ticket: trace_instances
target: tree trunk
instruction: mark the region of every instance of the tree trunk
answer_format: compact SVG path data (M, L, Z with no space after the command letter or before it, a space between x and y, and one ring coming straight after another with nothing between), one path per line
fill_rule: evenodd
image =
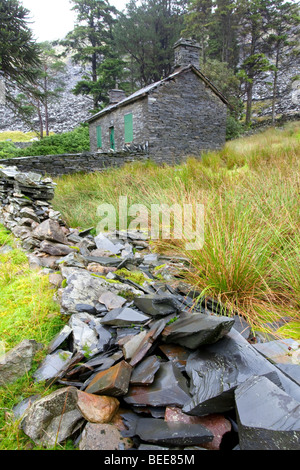
M273 87L272 106L272 124L274 124L275 120L275 106L277 98L277 90L278 72L279 54L279 47L277 47L276 54L276 58L275 67L276 67L274 75Z
M40 135L41 140L44 136L43 120L42 118L40 105L40 101L38 101L37 104L37 111L39 120L40 134Z
M247 84L247 94L246 113L246 120L245 122L246 126L250 125L251 121L252 105L253 84L253 81L252 81Z

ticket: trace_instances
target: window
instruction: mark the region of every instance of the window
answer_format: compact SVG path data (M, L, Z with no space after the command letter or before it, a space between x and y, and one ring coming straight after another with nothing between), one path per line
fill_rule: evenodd
M124 117L124 121L125 137L125 143L129 143L133 141L133 120L132 113L128 114L127 113Z
M102 131L101 126L97 126L96 128L97 140L97 148L102 148Z

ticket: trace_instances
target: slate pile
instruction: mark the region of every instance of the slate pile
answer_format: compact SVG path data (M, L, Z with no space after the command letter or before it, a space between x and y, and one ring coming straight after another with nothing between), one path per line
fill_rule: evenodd
M293 340L279 341L275 337L261 338L259 343L253 345L251 329L243 319L228 316L221 305L208 298L199 300L198 293L181 280L181 271L187 268L187 259L163 257L151 252L147 235L138 231L91 235L92 228L82 231L67 227L49 203L43 214L39 213L38 199L26 199L28 205L20 206L12 193L2 209L6 224L21 240L23 248L27 251L30 264L47 274L55 289L55 298L67 323L49 345L46 358L33 374L34 380L47 386L57 385L59 389L45 397L35 396L16 405L14 413L23 431L37 444L50 447L71 438L80 450L149 450L182 449L205 450L290 450L299 449L300 428L299 343ZM26 208L27 225L23 225L19 207ZM21 227L28 229L28 237L18 231ZM17 211L6 211L11 206Z

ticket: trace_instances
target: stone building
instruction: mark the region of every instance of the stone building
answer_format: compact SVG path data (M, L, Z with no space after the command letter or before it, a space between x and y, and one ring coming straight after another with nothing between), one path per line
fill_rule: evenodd
M166 78L143 88L127 97L122 90L111 90L109 105L89 119L90 139L90 148L91 152L105 153L110 152L116 153L121 151L134 152L138 151L146 153L152 158L157 161L175 162L188 155L200 156L203 151L221 148L225 142L227 107L228 103L226 99L208 79L199 71L199 45L191 40L181 39L174 45L175 61L173 73Z

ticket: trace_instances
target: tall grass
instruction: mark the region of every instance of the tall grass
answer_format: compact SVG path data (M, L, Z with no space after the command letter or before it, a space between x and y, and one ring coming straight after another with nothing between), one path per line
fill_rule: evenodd
M205 209L204 244L203 249L191 251L185 249L187 240L160 240L155 243L155 250L171 252L190 258L191 268L186 274L186 279L201 291L221 301L229 311L244 315L256 327L264 322L281 318L290 318L288 325L280 330L281 334L300 338L299 317L300 282L299 267L300 190L299 166L300 146L300 122L290 124L281 129L272 128L257 135L228 142L222 151L206 153L200 161L192 157L184 164L173 167L159 167L152 163L127 165L120 169L110 169L101 173L76 175L59 178L54 203L56 209L60 210L72 227L97 226L97 208L99 204L110 203L114 205L118 214L118 196L128 196L128 205L138 203L143 204L150 210L152 204L191 204L202 203Z

